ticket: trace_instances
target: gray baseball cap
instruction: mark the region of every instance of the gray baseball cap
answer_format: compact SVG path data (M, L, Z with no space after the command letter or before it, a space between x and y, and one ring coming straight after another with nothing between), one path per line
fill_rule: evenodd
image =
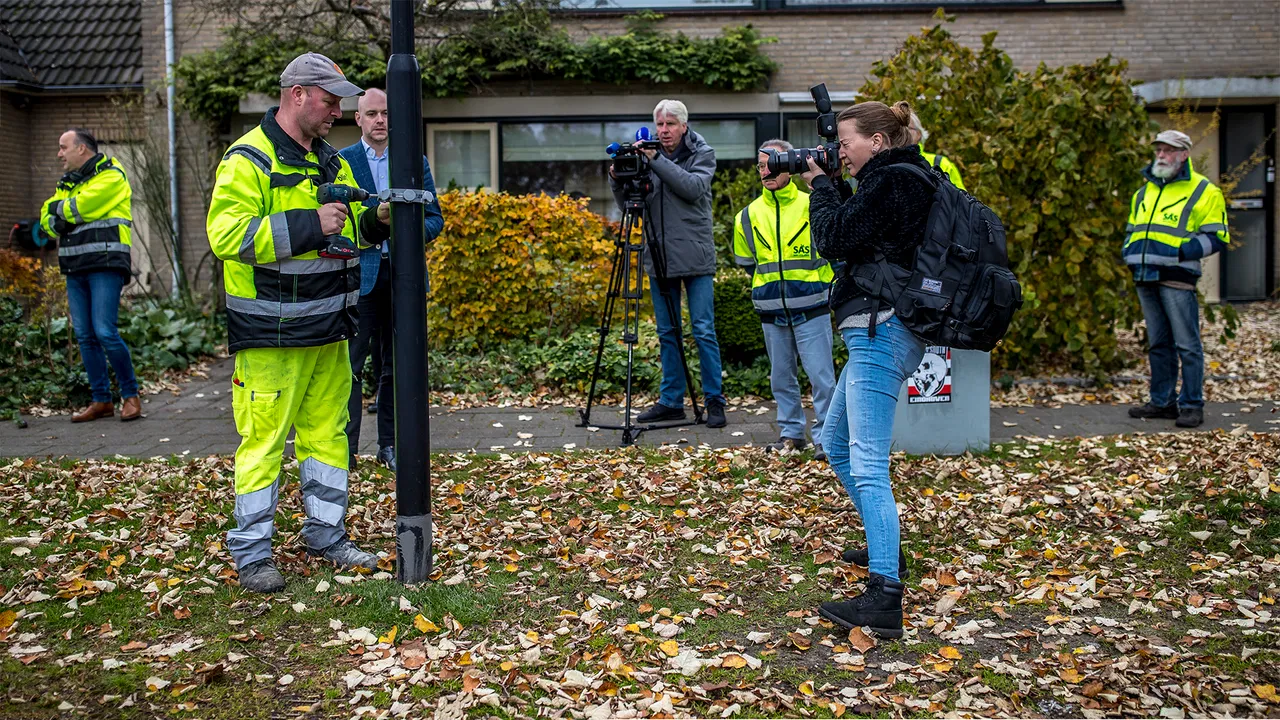
M350 97L364 94L364 90L348 81L338 65L324 55L317 53L305 53L292 60L279 77L282 89L296 86L317 86L335 95L342 97Z

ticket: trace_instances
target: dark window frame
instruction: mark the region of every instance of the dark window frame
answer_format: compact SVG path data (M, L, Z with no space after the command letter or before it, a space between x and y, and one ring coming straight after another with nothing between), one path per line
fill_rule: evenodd
M589 123L626 122L632 119L639 125L652 123L652 115L640 119L632 114L608 115L550 115L513 116L439 117L424 118L422 132L425 152L429 152L429 148L425 148L428 135L428 128L431 124L492 123L496 125L497 157L498 174L494 181L494 188L500 190L505 180L503 153L504 146L502 129L505 124L570 123ZM755 142L758 144L770 138L779 137L782 130L777 112L757 112L753 113L690 113L689 124L696 130L697 121L755 120ZM616 138L617 142L624 142L627 138Z

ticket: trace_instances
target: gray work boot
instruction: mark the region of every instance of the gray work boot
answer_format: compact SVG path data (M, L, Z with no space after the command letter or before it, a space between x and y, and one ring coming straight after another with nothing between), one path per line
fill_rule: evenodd
M318 555L336 564L341 568L353 569L355 568L373 571L377 570L378 555L360 550L349 538L345 537L323 550L319 551L308 549L309 554Z
M772 443L767 444L763 446L766 452L771 453L788 454L803 451L808 445L807 441L803 438L789 438L784 436Z
M286 586L285 580L276 567L273 558L268 558L250 563L239 569L239 583L241 587L253 592L262 593L273 593L283 591Z

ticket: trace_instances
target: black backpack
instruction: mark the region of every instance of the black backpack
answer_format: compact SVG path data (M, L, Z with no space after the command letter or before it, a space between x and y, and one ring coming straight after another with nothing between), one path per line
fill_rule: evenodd
M955 185L939 171L928 171L911 164L897 163L934 187L934 196L923 239L910 269L893 266L880 257L875 265L863 266L855 273L856 282L873 297L873 316L878 310L881 299L891 303L900 322L928 344L991 352L1007 332L1014 314L1022 305L1022 288L1009 268L1004 227L996 213Z

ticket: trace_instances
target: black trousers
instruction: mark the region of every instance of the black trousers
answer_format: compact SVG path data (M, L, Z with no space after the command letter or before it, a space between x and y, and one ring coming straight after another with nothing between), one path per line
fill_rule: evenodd
M371 292L359 298L357 332L349 347L353 377L353 384L349 404L350 419L346 427L350 454L356 454L359 443L361 421L364 414L362 403L362 376L365 363L369 356L372 345L379 354L375 361L375 370L379 369L377 395L377 428L379 448L395 446L393 372L393 312L390 263L384 258L380 266L377 282Z

